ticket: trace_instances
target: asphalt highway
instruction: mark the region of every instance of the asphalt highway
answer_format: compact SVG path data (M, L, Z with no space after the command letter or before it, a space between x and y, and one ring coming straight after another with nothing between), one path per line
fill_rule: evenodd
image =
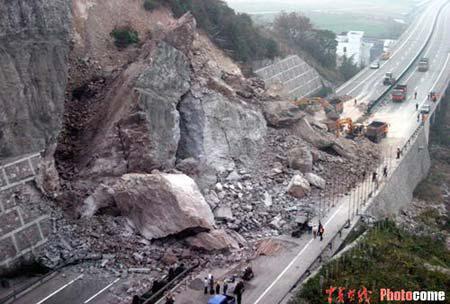
M433 26L440 10L447 2L447 0L436 0L424 9L424 11L410 27L400 38L391 51L391 57L386 61L380 61L380 69L374 69L366 68L336 90L337 94L342 96L346 95L352 97L352 102L355 98L359 106L362 103L366 104L376 99L386 90L386 86L382 83L384 76L387 72L391 72L396 79L409 67L415 58L423 48L432 33ZM358 106L354 107L352 103L348 103L344 110L343 117L350 117L354 120L363 115L365 109Z

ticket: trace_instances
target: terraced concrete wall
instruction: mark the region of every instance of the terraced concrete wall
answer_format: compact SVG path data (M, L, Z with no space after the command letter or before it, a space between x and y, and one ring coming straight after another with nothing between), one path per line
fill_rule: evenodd
M322 82L320 77L316 70L311 67L307 63L297 56L293 55L276 62L266 67L256 70L255 73L264 80L267 88L273 85L283 85L283 93L290 98L299 98L308 96L318 91L322 88Z
M40 158L39 154L34 154L6 164L0 167L0 274L12 269L19 265L32 260L34 251L39 249L39 247L44 245L51 230L51 224L49 216L42 210L38 208L40 196L36 194L35 186L32 185Z

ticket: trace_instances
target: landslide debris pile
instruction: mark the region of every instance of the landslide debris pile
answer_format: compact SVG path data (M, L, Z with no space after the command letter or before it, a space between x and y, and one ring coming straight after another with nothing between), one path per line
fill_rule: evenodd
M69 76L66 94L63 127L54 146L48 146L38 178L42 206L53 219L53 231L48 244L40 253L41 260L50 267L87 259L98 261L97 265L118 273L134 267L157 269L161 264L170 265L177 261L191 262L196 259L216 267L252 257L255 241L291 231L296 213L305 212L315 216L329 206L331 198L348 191L364 171L369 172L379 161L376 145L364 139L350 140L338 138L326 131L323 125L288 101L267 96L262 82L255 78L244 78L238 66L212 44L196 26L196 21L189 13L176 20L165 7L149 12L144 10L140 1L111 0L107 2L74 0L72 44L68 59ZM117 27L133 28L140 42L118 50L110 33Z

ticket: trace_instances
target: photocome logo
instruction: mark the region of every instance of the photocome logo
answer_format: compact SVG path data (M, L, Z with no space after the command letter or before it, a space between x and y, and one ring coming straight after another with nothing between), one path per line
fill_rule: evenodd
M412 302L444 302L446 299L446 295L445 291L407 291L403 289L399 291L394 291L387 288L383 288L379 290L379 302L400 302L404 303L405 301ZM327 297L327 303L331 304L334 303L374 303L372 300L373 291L368 290L365 286L358 290L354 289L347 289L344 287L336 287L330 286L330 288L325 290Z

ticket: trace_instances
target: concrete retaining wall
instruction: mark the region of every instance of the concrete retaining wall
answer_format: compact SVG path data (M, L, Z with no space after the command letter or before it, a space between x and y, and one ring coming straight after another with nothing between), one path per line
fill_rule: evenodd
M36 154L10 162L0 167L0 274L4 273L22 264L33 260L33 252L45 244L47 238L51 231L51 224L49 216L42 210L38 207L40 202L41 197L32 183L34 179L40 157Z
M431 161L428 149L428 128L421 127L419 130L416 138L411 143L409 147L404 153L404 157L398 165L389 180L379 192L367 212L377 218L382 218L396 214L404 207L411 203L413 198L413 191L417 186L427 175L431 165Z
M278 61L266 67L256 70L255 73L264 80L267 87L274 85L282 85L284 94L291 98L299 98L308 96L318 91L322 88L322 81L317 71L296 55L293 55Z

